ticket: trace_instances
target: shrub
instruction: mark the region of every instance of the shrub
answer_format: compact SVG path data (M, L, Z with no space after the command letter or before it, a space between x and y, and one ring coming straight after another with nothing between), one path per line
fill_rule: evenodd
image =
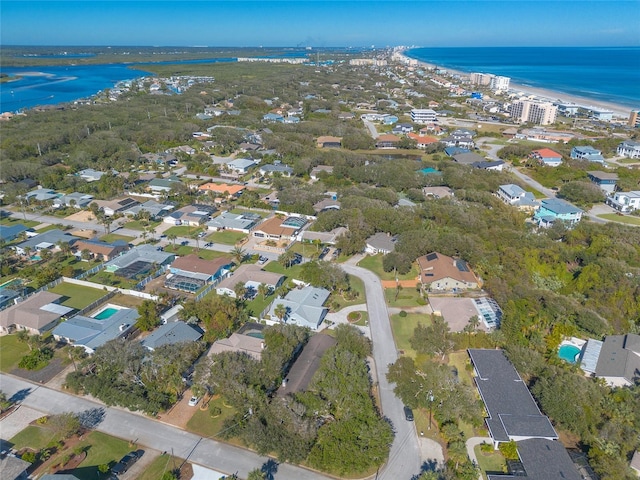
M211 406L209 410L210 416L212 417L216 417L220 415L221 415L222 411L220 407L216 406Z
M109 465L107 464L100 464L98 467L98 471L103 474L107 473L110 469Z
M407 312L405 310L401 310L399 314L399 316L403 318L408 316Z
M48 416L42 416L36 420L36 423L39 425L43 425L47 423L48 421Z
M517 445L515 441L511 441L509 442L504 442L499 444L499 449L506 459L511 460L518 460L519 458L517 451Z
M34 463L35 462L37 457L35 452L30 451L26 451L28 452L24 452L21 456L21 459L25 461L30 463Z
M351 312L347 315L347 319L351 322L355 322L358 321L361 317L361 316L360 312L357 312L353 311L355 312Z
M484 442L480 445L480 448L481 452L486 453L492 453L493 451L494 450L492 445Z
M53 351L49 348L45 348L34 350L32 351L21 359L18 365L20 369L21 368L28 370L37 370L42 368L46 366L53 356Z

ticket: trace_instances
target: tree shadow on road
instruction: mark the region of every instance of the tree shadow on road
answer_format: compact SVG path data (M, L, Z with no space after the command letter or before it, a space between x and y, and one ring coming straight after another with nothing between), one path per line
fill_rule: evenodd
M278 469L278 463L274 460L270 459L261 466L261 470L265 475L265 480L274 480L276 474Z

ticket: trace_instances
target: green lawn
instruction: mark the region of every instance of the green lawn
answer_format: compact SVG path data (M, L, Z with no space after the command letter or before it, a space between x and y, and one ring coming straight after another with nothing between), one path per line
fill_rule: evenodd
M174 226L169 228L163 232L166 235L175 235L178 237L186 237L190 238L193 234L198 233L204 230L202 227L184 226Z
M111 243L117 240L122 240L128 243L129 243L135 239L135 237L128 236L111 233L111 234L104 235L99 239L102 241L109 243Z
M488 454L481 451L481 447L477 445L474 449L475 454L484 479L487 479L487 472L500 474L506 472L506 462L504 457L498 450Z
M97 467L102 464L107 464L114 465L127 453L136 448L130 446L128 442L93 430L79 445L85 446L89 446L86 459L80 464L78 468L71 473L81 480L95 480L103 477L98 477L98 471Z
M349 276L349 280L352 290L358 293L357 297L352 300L347 300L340 295L336 292L332 293L328 303L332 305L335 301L339 305L333 310L337 311L349 306L355 305L366 304L366 298L364 282L360 278L353 276Z
M386 272L383 270L382 263L383 255L368 255L359 262L358 265L373 272L382 280L395 280L395 276L393 272ZM409 280L416 279L418 275L416 264L412 264L412 268L410 272L404 275L398 275L398 280Z
M289 248L289 250L299 254L306 258L317 259L323 248L322 245L313 245L307 242L297 242Z
M387 303L390 307L406 308L415 307L426 304L426 303L421 294L414 288L402 288L396 298L396 288L385 288L385 296Z
M218 417L212 418L208 410L203 411L199 407L187 424L187 430L188 430L202 436L216 438L223 429L223 424L226 418L232 416L235 412L234 408L225 406L221 396L217 399L209 401L209 408L216 406L220 408L222 412Z
M236 214L243 214L247 213L256 214L262 217L262 218L266 218L271 213L260 211L250 210L239 207L231 209L231 213Z
M46 447L53 439L52 431L40 426L32 425L33 426L28 426L10 440L10 443L14 444L14 449L19 450L25 448L29 448L36 451Z
M289 268L286 268L277 261L270 261L262 268L266 271L283 274L289 279L300 278L300 274L302 267L301 265L295 265Z
M21 224L29 228L32 228L40 224L40 222L28 220L12 217L4 217L0 219L0 225L5 226L11 226Z
M464 383L470 386L473 386L473 381L471 373L466 367L469 365L469 357L466 351L460 351L448 354L449 362L448 362L450 366L454 366L457 370L459 379Z
M417 314L409 313L404 318L397 314L391 315L391 326L397 349L404 351L404 354L412 357L416 357L416 352L412 348L409 341L412 336L414 331L418 324L429 325L431 321L428 315L422 314Z
M275 295L268 295L264 298L258 294L252 301L247 302L246 309L252 316L258 317L265 308L275 299Z
M129 280L122 277L118 277L113 273L102 270L94 275L85 279L88 281L109 286L111 286L128 289L132 289L138 282L134 280Z
M142 231L146 229L144 228L152 227L154 228L160 225L161 222L158 221L154 222L140 221L134 220L124 224L123 227L125 228Z
M21 358L29 352L28 346L24 343L18 341L17 335L12 335L0 336L0 370L4 372L8 372L16 368Z
M216 251L207 249L201 249L197 251L195 247L176 245L174 249L172 244L164 248L164 251L174 253L179 256L185 256L193 253L197 254L201 258L207 260L211 260L215 258L232 258L229 253L221 252Z
M618 215L614 213L604 214L597 215L598 218L602 218L611 221L617 222L634 225L640 225L640 217L631 216L623 215Z
M89 287L64 282L52 288L48 291L70 298L65 299L62 303L63 305L77 309L81 309L91 304L91 303L107 294L106 291Z
M145 471L135 480L156 480L161 479L163 474L167 471L173 470L182 464L183 460L177 457L173 457L165 454L158 457L149 465L145 469Z
M368 312L364 311L360 311L356 313L360 313L360 319L352 324L355 325L364 327L368 325L369 315L368 317Z
M240 232L228 230L222 230L224 231L219 231L205 237L206 242L207 241L229 245L234 245L246 237L246 234Z

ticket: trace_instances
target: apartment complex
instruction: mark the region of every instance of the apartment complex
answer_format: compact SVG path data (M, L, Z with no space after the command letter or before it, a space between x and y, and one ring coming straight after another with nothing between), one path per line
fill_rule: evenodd
M470 76L470 82L475 85L488 86L491 90L498 91L505 91L509 89L510 77L499 76L491 74L479 73L471 73Z
M628 121L628 125L632 127L640 127L640 110L632 110L629 117Z
M415 123L422 124L426 124L433 123L437 121L437 115L435 111L431 109L411 109L411 120Z
M510 111L512 118L519 123L531 123L543 125L553 124L555 122L557 114L557 106L556 106L549 102L541 102L529 100L518 100L511 103Z

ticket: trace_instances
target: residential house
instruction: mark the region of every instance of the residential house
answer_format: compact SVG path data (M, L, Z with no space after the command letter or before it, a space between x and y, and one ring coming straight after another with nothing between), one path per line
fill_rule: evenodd
M632 458L630 465L631 469L635 472L636 476L640 477L640 450L636 450Z
M535 439L557 440L558 436L549 419L541 413L528 388L502 350L486 349L469 349L468 353L474 368L474 380L484 404L487 415L485 421L495 449L499 443Z
M614 387L620 387L633 385L640 380L640 335L630 333L625 335L609 335L601 342L590 338L580 354L581 366L585 371L605 380L610 385Z
M347 233L348 229L345 227L338 227L328 232L315 232L308 229L302 231L298 238L302 241L311 242L317 242L331 245L335 245L339 238Z
M430 198L437 199L453 197L454 193L452 189L448 187L444 186L434 186L432 187L423 187L422 191L426 198Z
M174 345L186 342L196 342L203 336L203 332L198 328L181 321L175 321L161 325L149 335L141 341L141 345L151 351L166 345Z
M262 219L261 215L250 213L234 214L228 211L223 211L221 214L206 223L208 229L213 231L230 230L237 231L248 234L255 228Z
M205 285L220 280L229 274L233 262L231 258L222 257L209 260L202 259L195 254L191 254L175 259L169 267L170 272L165 282L165 287L192 292L196 291Z
M148 264L150 270L153 265L162 267L171 263L175 258L175 254L159 250L155 246L148 244L143 244L134 247L128 251L110 261L105 265L105 269L109 272L116 272L121 269L133 266L136 264L142 266L143 263Z
M172 225L200 226L210 219L211 210L215 211L215 208L210 207L205 210L201 209L201 206L192 205L188 205L170 213L164 217L163 222Z
M274 123L278 122L279 123L283 123L285 118L281 115L276 113L268 113L263 116L263 121L269 123Z
M339 114L338 115L338 119L343 120L351 120L355 118L355 114L351 112L343 112Z
M51 189L39 188L29 192L25 194L25 199L29 202L34 201L41 202L52 201L62 195Z
M384 134L377 137L375 146L379 149L396 149L401 139L398 136L390 134Z
M32 464L12 454L7 454L4 450L0 454L0 470L3 480L25 480L29 478L27 470ZM55 480L60 480L56 478Z
M493 171L502 171L504 167L505 162L501 160L491 161L484 160L482 161L473 162L472 167L484 170Z
M129 249L129 245L124 240L116 240L112 243L101 241L97 239L79 239L73 246L76 256L81 257L83 252L87 251L91 254L92 258L107 262L115 258Z
M271 292L275 291L283 282L285 278L284 275L279 274L262 270L259 265L253 264L244 264L237 268L233 273L222 280L216 287L216 292L220 295L227 295L236 298L235 287L240 282L250 294L258 292L258 287L262 284L268 287Z
M310 338L291 367L281 386L278 390L277 395L281 397L298 393L303 392L307 389L314 375L320 366L324 353L332 347L336 345L337 340L330 335L320 334L316 334Z
M597 185L608 195L609 195L615 192L616 186L618 179L618 175L614 173L609 172L597 171L589 171L587 173L590 180Z
M253 160L249 159L245 159L239 158L240 159L235 159L227 163L227 168L231 171L239 175L243 175L247 173L249 169L255 166L257 164Z
M322 306L331 294L327 289L308 286L301 289L295 289L291 291L283 298L277 297L271 305L267 316L273 322L281 322L287 324L294 324L300 326L307 327L313 330L317 330L328 312L328 308ZM281 321L275 312L281 304L285 308L285 313Z
M63 296L46 291L41 291L18 303L13 305L0 312L0 333L10 333L15 330L25 330L32 334L41 334L52 329L59 321L64 316L73 311L73 308L67 307L59 303Z
M481 162L486 162L486 159L480 155L474 152L469 152L465 153L461 153L453 155L454 162L464 165L468 165L472 166L474 164Z
M228 338L216 340L212 345L207 354L209 356L225 352L237 352L245 354L259 361L261 360L262 353L265 348L264 339L261 337L264 326L256 323L246 323L240 331L234 333Z
M514 184L506 184L504 185L500 185L498 191L496 192L496 196L505 203L509 205L516 206L519 210L528 211L534 211L539 205L534 196L533 193L526 191L519 186Z
M283 165L278 162L278 163L262 165L259 170L259 173L264 176L271 176L275 174L278 174L285 177L289 177L293 174L294 170L287 165Z
M76 174L85 181L90 182L98 181L107 173L103 172L94 170L94 169L89 168L80 171Z
M420 135L413 133L407 133L407 137L415 141L417 148L424 149L428 146L439 141L433 137Z
M327 136L320 136L317 140L317 148L340 148L342 139L341 137Z
M94 353L97 348L112 340L125 337L131 333L139 316L137 309L122 308L109 304L108 307L117 311L109 316L100 316L100 311L92 317L77 315L59 324L53 329L52 334L57 341L63 341L77 347L82 347L89 354Z
M535 223L544 228L550 227L555 221L560 220L564 222L569 226L574 225L580 221L584 212L580 209L569 203L563 200L555 198L551 198L549 199L543 199L539 208L534 215L533 219Z
M0 242L4 242L7 243L12 241L19 237L23 232L32 231L32 229L22 224L9 225L11 226L0 225Z
M466 148L462 148L454 146L452 147L446 147L444 150L445 154L450 157L454 157L456 155L470 152L470 150Z
M333 166L323 165L318 165L311 170L310 174L310 178L313 180L318 180L321 173L324 172L328 175L332 174L333 172Z
M145 211L149 215L149 219L153 220L163 218L171 212L175 208L174 205L162 203L152 200L135 205L123 212L125 216L135 216Z
M548 480L552 479L573 480L582 480L589 477L583 476L562 443L542 438L532 438L516 442L519 461L507 461L508 474L487 474L488 480Z
M433 291L458 291L463 290L476 289L480 287L480 282L469 266L468 263L461 259L456 259L437 252L434 252L418 258L417 261L419 269L419 279L423 288Z
M176 187L179 187L182 183L179 178L175 176L164 178L154 178L148 183L147 188L153 193L168 193L174 191Z
M365 252L369 254L374 255L381 253L385 255L393 251L394 251L397 240L397 236L392 236L388 233L379 232L366 239L365 244Z
M640 158L640 142L628 140L619 144L616 151L617 155L627 157L627 158L638 159Z
M110 200L112 201L105 201L97 200L95 201L98 205L103 211L106 216L112 216L116 214L116 213L120 213L132 208L140 204L138 201L130 197L125 197L125 198Z
M640 191L631 191L629 192L616 192L611 196L606 198L606 203L622 213L629 213L640 208Z
M40 233L14 246L16 253L20 255L25 255L28 250L31 254L38 253L42 250L57 250L61 244L68 244L72 246L80 237L75 236L58 229L53 229L42 233Z
M19 301L20 297L20 293L12 289L4 287L0 287L0 310Z
M413 125L410 123L400 123L395 126L392 130L393 135L394 134L407 134L411 132L413 132Z
M245 188L243 185L221 183L223 184L215 183L206 183L198 187L199 192L212 192L218 195L218 197L227 199L237 198L244 192Z
M605 162L604 158L601 151L594 148L590 146L576 146L571 149L570 157L571 159L584 160L604 164Z
M274 216L264 221L253 231L252 235L257 238L262 238L266 240L291 240L295 238L307 222L305 218L299 217L287 217L283 219L277 216Z
M92 201L94 197L91 195L75 192L74 193L62 195L53 200L53 204L54 208L73 207L80 209L86 208Z
M562 155L552 150L547 148L532 151L528 157L535 160L541 164L546 166L555 167L562 165Z
M167 150L167 153L183 153L189 155L193 155L197 152L194 148L189 145L182 145L177 147L171 148Z
M330 210L339 210L341 204L339 200L331 198L324 198L324 199L314 204L313 207L314 211L317 213Z

